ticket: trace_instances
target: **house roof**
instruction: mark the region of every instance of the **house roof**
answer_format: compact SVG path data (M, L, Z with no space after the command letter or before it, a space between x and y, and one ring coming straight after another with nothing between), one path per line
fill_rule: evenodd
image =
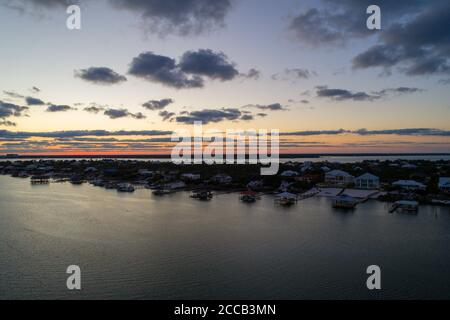
M363 179L368 180L366 179L375 180L379 180L379 177L378 177L374 175L369 173L366 173L356 178L356 180Z
M327 176L340 176L349 177L353 177L353 176L346 172L341 170L333 170L331 171L326 173Z
M426 187L425 185L419 182L412 180L399 180L393 183L395 185L409 186L413 186Z
M439 180L439 187L444 187L442 186L450 187L450 177L440 177Z

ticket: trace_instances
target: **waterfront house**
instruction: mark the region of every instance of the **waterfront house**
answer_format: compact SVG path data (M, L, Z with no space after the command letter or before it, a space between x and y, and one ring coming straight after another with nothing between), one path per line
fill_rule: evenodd
M396 187L399 187L406 190L424 190L426 189L426 185L423 184L414 180L399 180L395 182L392 185Z
M201 175L199 174L187 173L185 173L181 175L181 179L189 181L197 181L201 179Z
M152 171L145 169L139 169L138 172L139 176L144 177L153 177L155 173Z
M348 173L344 171L338 170L334 170L327 172L325 175L325 183L329 185L336 186L346 186L353 183L354 181L354 177Z
M84 171L84 173L93 173L97 172L97 169L94 167L87 167Z
M260 189L264 187L264 183L263 180L252 180L254 181L250 181L247 185L247 188L254 190L255 189Z
M369 173L365 173L355 179L355 186L356 188L365 189L378 189L380 184L380 180L379 177Z
M326 172L330 172L332 170L327 166L322 166L321 169L322 171L326 173Z
M445 192L450 193L450 177L440 177L439 180L439 189L443 192Z
M224 174L218 174L214 176L211 179L212 182L223 184L230 184L232 181L232 177L228 175Z

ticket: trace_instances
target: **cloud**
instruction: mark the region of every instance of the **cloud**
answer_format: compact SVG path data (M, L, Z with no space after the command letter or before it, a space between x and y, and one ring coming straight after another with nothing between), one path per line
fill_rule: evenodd
M29 110L29 108L24 106L20 106L15 104L4 102L0 100L0 119L2 119L14 116L15 117L19 117L23 115L23 112Z
M159 110L163 109L167 106L173 103L175 101L172 99L170 99L166 98L168 99L156 100L151 100L143 104L142 106L147 109L150 110L154 111L155 110Z
M348 90L344 89L330 89L326 86L318 86L316 91L317 97L322 98L328 98L334 101L346 101L350 100L357 101L373 101L382 97L379 95L375 95L369 94L365 92L352 92Z
M404 129L399 129L377 130L373 130L361 129L353 131L354 134L363 135L391 135L414 136L441 136L450 137L450 131L430 128L406 128Z
M127 10L139 14L147 27L151 32L159 34L161 36L165 36L169 34L174 34L183 36L200 34L224 26L224 21L232 6L232 0L185 0L181 1L177 0L110 0L114 7Z
M248 79L258 80L260 79L262 75L260 71L256 69L252 68L246 73L240 74L241 77Z
M46 103L41 100L37 98L31 97L26 97L25 100L28 106L37 105L46 105L44 104Z
M203 79L197 76L189 78L176 64L174 59L164 56L155 54L151 52L145 52L134 58L131 63L128 73L137 77L143 78L149 81L160 83L166 86L179 89L184 88L196 88L203 87Z
M236 69L233 63L229 62L227 56L221 52L214 52L209 49L201 49L197 51L186 51L181 58L179 65L180 69L185 73L200 76L205 76L211 79L218 79L224 81L233 79L240 74Z
M384 89L375 93L382 95L395 94L400 95L407 94L411 94L425 91L425 90L417 88L407 87L396 87L398 88L394 88Z
M225 54L221 52L215 52L209 49L200 49L196 51L188 51L184 53L180 59L178 64L175 59L166 56L154 54L153 52L145 52L132 59L128 73L131 75L142 78L149 81L159 83L169 87L180 89L185 88L200 88L204 86L205 79L219 80L224 81L232 80L240 75L234 63L230 62Z
M250 114L245 114L241 116L240 119L240 120L245 121L250 121L254 119L254 116Z
M337 130L314 130L304 131L286 132L280 133L280 136L307 136L326 135L337 135L347 133L351 132L350 131L343 129L339 129Z
M365 11L369 5L376 4L382 8L382 18L383 30L395 22L405 17L409 17L419 12L428 6L434 5L435 1L432 3L426 0L379 0L374 3L372 0L323 0L318 3L317 7L308 9L292 17L289 21L288 28L293 35L295 39L305 45L314 47L325 46L341 46L354 39L359 39L377 35L381 32L366 29L366 20L368 16ZM446 0L435 0L443 2Z
M352 60L354 69L383 68L386 73L390 73L392 68L396 67L398 71L413 76L418 76L444 74L450 74L450 48L449 44L450 30L450 2L442 0L437 0L426 4L421 3L423 8L416 8L416 14L409 19L399 19L387 27L380 35L378 39L378 43L359 54Z
M315 71L311 71L307 69L295 68L291 69L286 69L282 72L274 74L271 77L272 80L277 80L290 81L295 82L296 80L303 79L308 79L312 77L313 76L317 76L317 74Z
M35 86L34 85L31 89L31 90L33 93L37 93L41 92L41 89Z
M26 97L13 91L3 91L3 93L11 98L17 99L21 99Z
M39 132L14 132L6 130L0 130L0 137L11 139L21 139L37 137L40 138L59 138L82 137L86 137L95 136L99 137L112 136L158 136L171 135L173 131L153 130L143 130L139 131L127 130L116 131L98 130L83 130L61 131Z
M235 108L225 108L221 109L205 109L198 111L194 111L190 112L186 115L178 116L174 119L179 123L192 124L197 121L199 121L205 124L211 123L211 122L215 123L227 120L238 120L242 117L242 112Z
M284 111L289 109L279 103L272 103L274 104L264 105L248 105L244 107L256 108L261 110L278 111Z
M100 112L105 111L105 107L97 105L98 104L91 104L89 107L85 107L83 110L90 113L98 114Z
M0 119L0 126L16 126L16 124L17 123L13 122L7 120L4 120Z
M169 112L164 110L159 112L159 116L161 116L164 122L165 121L172 120L172 119L176 114L172 112Z
M123 82L127 81L126 77L121 75L109 68L105 67L91 67L87 69L75 70L75 76L86 81L91 82L96 84L107 85L117 84Z
M50 104L46 110L48 112L64 112L72 110L76 110L70 106L66 105L58 105Z
M131 117L137 119L144 119L147 117L140 112L134 114L125 109L108 109L104 111L104 115L105 115L112 119L115 119L127 117Z

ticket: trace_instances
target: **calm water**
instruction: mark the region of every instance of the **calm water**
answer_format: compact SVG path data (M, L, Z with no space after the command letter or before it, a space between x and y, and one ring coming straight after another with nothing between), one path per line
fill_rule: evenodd
M0 298L55 298L208 299L285 298L290 299L313 298L450 298L450 208L421 207L418 215L388 214L386 204L373 201L361 205L352 213L332 210L329 198L313 198L303 201L288 209L275 207L271 196L264 197L253 206L240 203L236 194L216 196L211 202L198 202L190 199L187 192L161 198L152 197L148 190L138 190L133 194L122 194L87 185L53 184L46 186L31 186L28 179L16 179L0 175ZM382 269L382 291L376 293L365 290L366 266L377 263ZM65 289L66 267L73 263L82 268L82 292L72 292Z

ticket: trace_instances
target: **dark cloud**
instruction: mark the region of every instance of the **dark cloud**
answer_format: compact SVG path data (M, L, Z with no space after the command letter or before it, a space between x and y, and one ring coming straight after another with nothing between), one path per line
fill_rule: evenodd
M54 7L66 7L71 4L76 3L79 1L67 0L28 0L24 1L22 0L18 2L26 2L42 6L51 8Z
M13 91L3 91L3 93L11 98L17 99L21 99L26 97Z
M155 54L151 52L145 52L134 58L131 63L129 71L129 74L154 82L160 83L167 86L179 89L184 88L196 88L203 87L203 79L197 76L190 77L180 70L174 59L164 56Z
M15 104L4 102L0 100L0 119L2 119L14 116L15 117L19 117L23 115L23 112L29 110L29 108L24 106L20 106Z
M395 94L399 95L416 93L425 91L423 89L408 87L396 87L398 88L394 88L384 89L380 91L376 92L376 94L382 95Z
M303 104L307 104L311 103L307 100L306 99L299 101Z
M147 117L140 112L134 114L129 112L127 109L108 109L104 111L104 115L105 115L112 119L115 119L127 117L131 117L137 119L144 119Z
M115 131L97 130L83 130L63 131L41 132L14 132L6 130L0 130L0 137L10 139L21 139L37 137L44 138L59 138L80 137L84 137L95 136L99 137L112 136L158 136L171 135L173 131L151 130L132 131L128 130Z
M232 0L185 0L181 1L177 0L109 0L117 8L127 9L140 15L149 30L162 36L169 34L188 35L198 34L207 31L215 29L224 25L225 18L232 6Z
M241 116L240 119L240 120L245 121L250 121L254 119L254 116L250 114L245 114Z
M233 79L240 74L236 69L233 63L229 62L227 56L221 52L214 52L209 49L201 49L197 51L186 51L181 58L179 65L180 69L185 73L200 76L205 76L212 79L218 79L224 81Z
M31 97L26 97L25 100L28 106L37 105L46 105L44 104L46 103L41 100L37 98Z
M257 113L257 116L261 117L265 117L269 115L266 113Z
M205 79L217 79L222 81L231 80L240 75L238 71L233 63L229 62L227 56L221 52L217 52L207 49L201 49L197 51L188 51L183 54L178 64L176 60L169 57L155 54L152 52L145 52L134 58L130 65L129 74L154 82L160 83L166 86L179 89L186 88L199 88L204 86Z
M5 120L0 119L0 126L16 126L16 123L11 121Z
M163 109L167 106L173 103L175 101L172 99L164 99L160 100L151 100L143 104L142 106L147 109L150 110L154 111L155 110L159 110Z
M88 106L90 107L85 107L83 110L90 113L98 114L100 112L105 111L105 107L96 105L95 104L93 105Z
M75 70L75 77L97 84L108 85L116 84L127 81L126 77L121 75L109 68L105 67L91 67L87 69Z
M321 5L302 12L292 18L289 22L289 29L298 41L306 45L317 47L318 46L339 46L343 45L350 40L356 38L363 38L379 34L379 32L367 29L366 24L367 15L366 10L368 6L375 4L382 8L382 22L383 28L404 17L412 15L420 11L428 5L432 6L435 2L432 3L425 0L379 0L375 3L371 0L323 0ZM446 0L436 0L441 2Z
M244 107L256 108L261 110L276 111L284 111L289 109L279 103L272 103L274 104L264 105L248 105Z
M41 92L41 89L35 86L34 85L31 89L31 90L33 93L37 93Z
M360 69L379 67L384 69L386 73L390 73L392 68L395 67L401 72L414 76L441 74L450 74L450 2L441 0L437 0L432 2L428 1L426 6L422 3L421 9L416 7L416 15L408 19L398 19L384 30L380 35L377 44L356 56L353 60L353 68ZM414 6L407 6L404 8L410 8Z
M378 130L374 130L360 129L352 132L361 135L391 135L414 136L443 136L447 137L450 136L450 131L430 128L406 128L402 129Z
M315 71L311 71L307 69L295 68L291 69L286 69L282 72L274 74L271 77L272 80L277 80L290 81L294 82L300 79L308 79L314 76L317 76L317 73Z
M242 112L235 108L225 108L221 109L206 109L198 111L189 112L186 116L178 116L175 118L176 122L188 124L192 124L197 121L199 121L205 124L211 123L211 122L215 123L227 120L239 120L242 115Z
M172 120L172 119L176 114L172 112L169 112L164 110L159 112L159 116L161 116L164 122L165 121Z
M325 86L318 86L316 91L317 97L322 98L328 98L335 101L346 101L350 100L357 101L373 101L382 97L379 95L375 95L369 94L365 92L352 92L348 90L344 89L330 89Z
M325 135L337 135L347 133L351 132L350 131L342 129L337 129L339 130L318 130L304 131L288 132L280 133L280 136L306 136Z
M49 112L64 112L72 110L76 110L70 106L66 105L57 105L51 104L47 107L46 111Z
M256 69L252 68L246 73L240 74L241 77L248 79L258 80L260 79L262 75L260 71Z

